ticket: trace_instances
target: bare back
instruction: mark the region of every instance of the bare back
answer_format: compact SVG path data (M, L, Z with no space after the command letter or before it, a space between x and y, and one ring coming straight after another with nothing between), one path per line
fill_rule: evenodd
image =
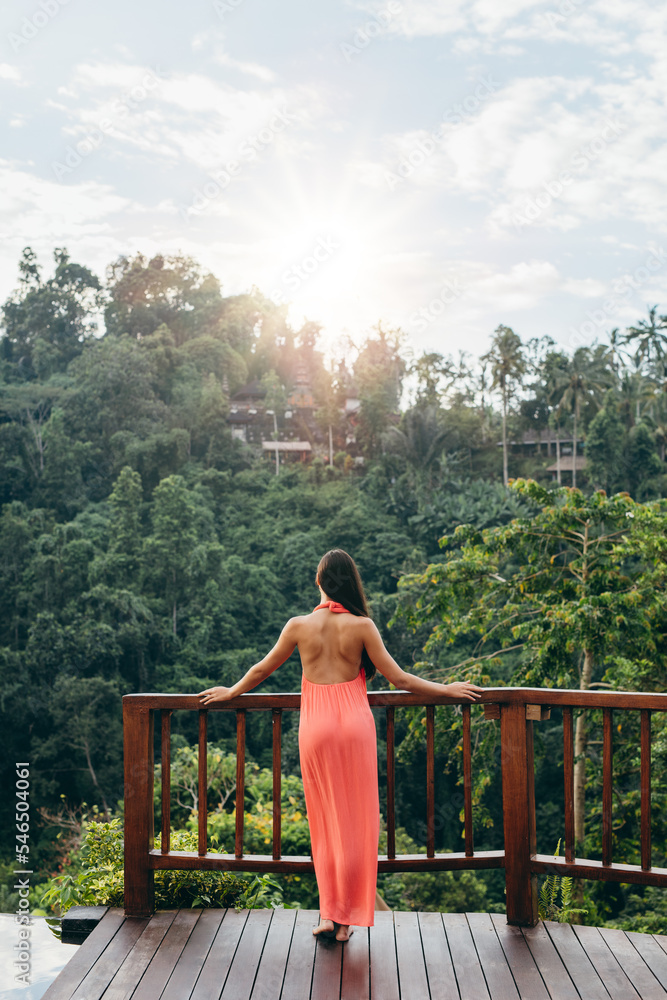
M368 619L346 613L332 613L327 607L292 620L296 626L296 643L300 654L303 672L307 680L316 684L332 684L348 682L355 679L359 673L364 642L364 636L368 623Z

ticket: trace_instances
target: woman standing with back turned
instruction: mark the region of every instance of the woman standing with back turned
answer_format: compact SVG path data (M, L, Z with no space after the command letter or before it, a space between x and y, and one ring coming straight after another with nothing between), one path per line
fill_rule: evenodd
M232 699L257 685L278 667L298 648L303 669L299 737L300 757L314 865L320 898L320 924L312 933L336 933L336 940L347 941L350 925L373 926L377 875L379 824L376 733L365 685L378 669L395 687L420 694L445 694L457 699L477 700L483 689L466 681L444 684L428 681L403 671L388 653L369 614L361 580L354 560L340 548L324 554L317 569L316 583L320 590L321 602L311 614L289 619L273 649L230 688L214 687L201 693L203 705Z

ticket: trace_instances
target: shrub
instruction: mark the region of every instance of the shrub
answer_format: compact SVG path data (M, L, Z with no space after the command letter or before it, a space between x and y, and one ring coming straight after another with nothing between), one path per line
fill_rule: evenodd
M73 905L101 905L122 906L124 893L123 850L123 831L120 818L107 822L90 821L85 824L85 839L78 856L81 868L72 874L67 873L54 877L42 899L42 904L48 907L60 917ZM218 907L261 905L268 900L268 905L279 905L274 885L270 879L251 881L242 875L228 871L157 870L154 875L156 908L193 907L201 906ZM193 831L172 831L171 845L173 850L197 851L197 835Z

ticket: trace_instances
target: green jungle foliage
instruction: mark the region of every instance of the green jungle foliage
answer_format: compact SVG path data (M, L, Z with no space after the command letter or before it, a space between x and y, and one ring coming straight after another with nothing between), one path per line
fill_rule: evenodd
M41 899L41 904L57 912L59 918L74 905L99 905L122 906L124 897L123 848L122 821L117 817L109 822L90 821L84 824L83 843L79 850L67 858L67 870L52 879ZM233 906L239 909L283 904L280 887L271 877L245 877L228 871L211 872L157 871L154 880L156 909L188 907L225 908ZM171 849L192 851L197 849L197 835L183 831L174 831ZM52 921L52 929L58 934L59 919ZM159 836L155 842L159 848Z
M18 286L3 305L0 335L0 700L4 788L14 787L14 762L30 761L30 832L21 843L39 882L55 877L49 901L62 908L75 898L119 898L118 834L123 792L121 695L132 691L195 692L214 684L230 684L271 647L286 620L318 603L314 579L318 558L332 546L349 550L360 567L375 619L395 660L432 678L475 676L484 684L595 685L621 689L665 690L664 548L667 420L667 320L654 309L634 326L568 355L547 337L524 340L501 323L482 358L411 352L403 333L376 325L343 362L328 366L317 346L318 324L291 329L285 310L257 291L225 297L218 280L187 256L122 257L108 265L104 280L57 248L50 278L27 247L20 258ZM379 887L393 907L502 910L502 872L382 876ZM425 842L425 745L422 712L405 710L396 716L399 849L418 854ZM457 851L462 845L461 716L453 707L436 712L436 848ZM473 708L476 847L494 849L503 846L498 729ZM271 713L252 713L247 723L246 849L267 853L271 808ZM615 858L638 858L638 722L626 712L615 721ZM544 854L563 834L561 714L549 720L535 725L538 847ZM229 712L209 714L209 835L229 850L235 803L235 730ZM170 900L242 899L315 905L313 879L240 880L216 890L208 879L171 873ZM586 921L628 920L631 927L663 927L661 892L597 882L586 888ZM283 842L285 852L308 853L308 832L298 759L298 716L283 713ZM195 713L180 712L173 716L173 838L193 838ZM592 712L586 730L586 844L588 856L598 856L600 842L601 720ZM654 863L665 863L665 730L654 717ZM232 410L250 385L263 392L245 441L232 431ZM0 858L11 867L17 852L12 796L0 801ZM260 441L306 439L312 448L310 461L262 455ZM299 690L300 670L296 654L262 685L266 691ZM84 867L92 829L112 854ZM376 712L383 810L386 720ZM0 903L8 911L16 904L5 887Z

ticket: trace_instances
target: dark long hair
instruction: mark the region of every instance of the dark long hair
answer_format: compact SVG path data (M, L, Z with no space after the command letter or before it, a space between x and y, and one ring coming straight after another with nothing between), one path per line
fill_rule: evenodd
M317 568L317 578L322 589L329 598L343 605L351 614L361 617L370 617L362 582L357 566L351 556L342 549L332 549L323 556ZM367 681L372 679L377 671L365 648L362 652L362 663Z

